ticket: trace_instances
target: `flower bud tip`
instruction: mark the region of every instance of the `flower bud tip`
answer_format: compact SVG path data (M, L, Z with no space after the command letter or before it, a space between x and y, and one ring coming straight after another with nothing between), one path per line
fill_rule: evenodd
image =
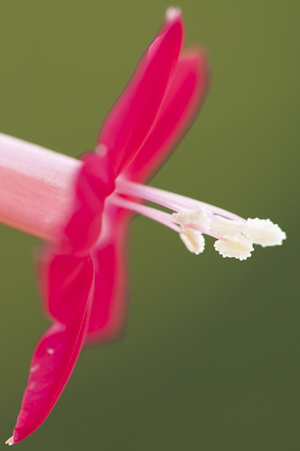
M9 439L4 443L10 446L14 444L14 441L13 436L9 438Z
M165 17L166 21L172 21L174 20L181 15L182 12L180 8L178 7L170 7L166 9Z

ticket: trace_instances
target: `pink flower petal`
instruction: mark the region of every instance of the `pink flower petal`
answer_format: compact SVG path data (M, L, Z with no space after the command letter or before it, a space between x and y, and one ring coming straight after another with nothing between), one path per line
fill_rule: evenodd
M96 153L90 153L81 158L84 162L77 178L74 211L64 231L61 245L64 253L74 253L78 255L83 255L87 254L96 242L101 232L102 216L105 198L114 191L114 180L111 165L106 156L101 156Z
M88 292L92 283L94 269L92 260L90 255L83 257L78 257L71 255L63 255L55 253L55 248L52 244L44 247L41 253L39 263L39 277L44 305L47 314L61 323L66 324L70 323L73 317L84 308Z
M45 302L48 312L54 317L64 322L56 321L43 335L39 341L33 355L28 383L23 398L21 409L13 435L13 443L17 442L25 438L40 426L52 409L60 395L72 372L80 352L88 324L94 289L94 266L90 256L82 258L55 254L54 246L50 246L43 251L40 271L43 294L46 298Z
M85 335L88 322L93 292L93 278L91 273L88 281L86 280L85 302L80 302L82 308L77 310L76 315L72 315L72 320L66 325L56 322L45 332L39 341L33 355L30 369L30 373L27 387L24 394L21 408L13 434L12 439L14 443L21 441L37 429L47 417L54 406L71 375L80 352Z
M175 68L180 52L183 35L183 25L181 15L177 14L172 19L168 19L160 31L157 37L144 56L130 82L109 113L100 132L98 143L107 146L116 177L120 174L135 156L150 130L158 111L171 75Z
M99 245L93 252L93 258L95 266L95 289L88 331L85 342L89 345L92 345L117 338L123 332L127 317L127 282L126 248L128 241L128 228L132 213L128 216L128 212L111 206L106 206L104 215L103 236Z
M150 178L166 159L174 148L175 144L179 140L190 125L204 99L208 86L208 64L206 56L201 50L196 49L192 49L184 52L179 60L173 77L169 86L159 114L151 132L133 161L122 175L131 180L137 182L142 182Z

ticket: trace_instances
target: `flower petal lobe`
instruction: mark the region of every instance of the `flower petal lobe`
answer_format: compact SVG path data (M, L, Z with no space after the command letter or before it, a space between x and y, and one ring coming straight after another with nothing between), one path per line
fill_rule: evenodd
M167 85L176 65L182 44L183 32L183 26L181 15L177 15L171 20L166 21L158 36L154 41L142 59L129 84L125 89L108 115L98 138L98 143L107 146L116 178L122 172L134 157L148 134L152 126L164 96Z
M88 271L85 264L83 267L85 274L84 281L84 286L77 295L81 299L73 299L74 303L76 307L64 324L57 321L43 334L36 347L32 358L28 383L23 398L21 408L13 434L13 439L14 443L24 439L38 428L47 417L57 401L71 375L83 344L88 324L94 288L94 270L93 265L89 263ZM61 313L55 304L55 316L60 317ZM65 301L61 295L60 299L65 307L71 299ZM49 310L53 313L51 302Z
M203 50L195 48L184 52L179 60L173 77L170 82L158 116L151 132L138 153L123 175L130 180L139 183L144 182L152 176L164 162L174 148L175 144L187 130L196 114L205 97L207 91L209 79L207 58Z

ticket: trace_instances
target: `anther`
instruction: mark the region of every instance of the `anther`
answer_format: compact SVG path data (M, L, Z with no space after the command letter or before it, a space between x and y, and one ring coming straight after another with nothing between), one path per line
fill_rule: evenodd
M228 236L237 235L235 234L241 233L244 227L244 223L241 221L235 221L221 217L222 216L215 215L215 219L211 221L210 226L210 230L217 234L221 236L227 235Z
M189 251L198 255L204 251L205 245L205 240L201 232L197 231L185 226L182 226L182 233L180 233L180 237L186 247Z
M260 218L251 219L249 218L246 223L243 229L243 234L250 240L255 244L259 244L263 247L270 246L281 245L283 240L286 239L286 235L277 224L274 224L271 220L267 219L258 219Z
M215 249L224 257L235 258L241 260L245 260L252 255L250 254L254 249L251 242L244 236L240 234L230 235L226 235L222 237L226 238L226 241L217 240L214 244Z
M210 219L207 214L207 212L203 209L191 210L193 209L186 209L172 214L172 218L173 218L175 222L182 224L194 224L199 226L203 228L204 229L209 229L210 225Z

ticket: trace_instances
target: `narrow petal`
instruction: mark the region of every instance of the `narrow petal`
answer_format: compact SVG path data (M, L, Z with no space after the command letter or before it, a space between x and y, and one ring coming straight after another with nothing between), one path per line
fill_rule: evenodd
M102 216L105 198L114 191L114 180L111 166L106 155L101 156L96 153L90 153L85 155L82 159L84 163L79 172L76 184L76 190L74 204L74 212L63 232L61 245L63 253L73 253L79 255L83 255L87 254L96 242L101 232Z
M200 49L191 49L183 53L177 64L176 70L169 86L159 114L152 130L136 157L122 175L131 180L137 182L144 182L153 176L158 169L164 162L168 158L176 143L183 135L187 130L195 116L204 99L208 86L209 79L208 74L208 62L205 53Z
M43 334L38 343L33 354L28 382L23 398L21 408L13 434L13 443L22 440L37 429L44 421L54 406L71 375L83 344L88 325L94 290L94 269L91 257L84 258L82 264L77 261L71 261L54 255L50 261L48 269L49 280L46 287L42 282L44 292L48 288L50 292L48 303L48 311L56 318L62 318L65 324L57 321ZM43 278L45 279L46 272L42 270ZM63 271L63 275L58 274L59 269ZM43 261L44 269L47 267ZM54 299L56 294L59 299ZM67 278L64 283L63 277ZM52 282L55 286L51 287Z
M106 119L98 139L98 144L107 146L116 177L120 174L135 156L150 130L158 111L165 93L166 88L177 63L182 43L183 33L183 26L181 14L179 12L168 18L152 44L140 62L136 71L131 80L111 110Z
M86 301L84 307L73 317L71 322L66 325L56 322L46 331L39 341L33 355L30 369L30 373L27 387L24 394L21 408L13 434L13 443L21 441L37 429L47 417L57 401L71 375L81 350L87 327L92 294L92 290L87 293Z
M103 230L103 236L97 248L93 253L95 269L95 290L92 308L86 341L87 346L96 344L117 338L123 332L127 318L127 278L126 249L128 242L128 228L132 214L118 208L111 206L105 207Z

